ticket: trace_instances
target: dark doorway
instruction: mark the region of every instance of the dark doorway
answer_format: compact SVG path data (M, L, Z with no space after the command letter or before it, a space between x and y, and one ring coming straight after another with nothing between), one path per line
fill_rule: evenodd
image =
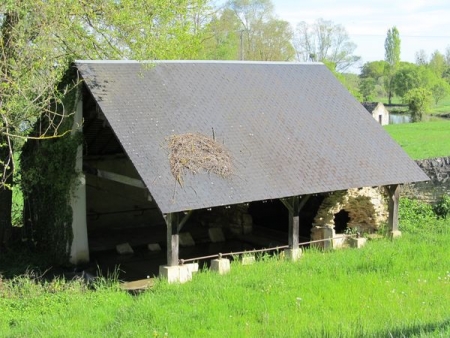
M340 234L344 233L347 228L347 225L350 220L349 213L345 210L344 209L333 215L335 216L334 217L334 221L335 227L334 227L336 234Z

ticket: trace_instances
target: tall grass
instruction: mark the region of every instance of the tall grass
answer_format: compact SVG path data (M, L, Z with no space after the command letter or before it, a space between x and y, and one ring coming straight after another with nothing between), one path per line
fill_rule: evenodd
M450 246L450 221L436 218L429 207L401 202L400 215L403 237L395 240L371 240L364 248L333 251L307 250L299 262L288 262L277 256L263 255L256 264L249 266L232 263L232 271L227 275L221 276L205 270L195 275L191 282L181 285L171 285L158 280L152 289L136 296L120 291L115 283L108 285L105 281L97 283L93 290L79 281L69 282L59 279L45 283L32 278L21 277L0 281L0 336L21 337L80 337L114 336L119 337L355 337L450 337Z

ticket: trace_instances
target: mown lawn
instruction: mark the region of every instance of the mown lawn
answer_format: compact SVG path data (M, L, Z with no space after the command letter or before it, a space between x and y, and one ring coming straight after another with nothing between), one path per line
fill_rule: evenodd
M450 120L448 121L437 121L414 123L390 125L385 126L385 129L391 136L408 154L412 159L422 159L439 157L444 156L450 156Z
M191 282L181 285L169 285L163 281L157 281L153 289L134 296L120 290L116 284L100 280L89 289L83 283L57 280L42 285L27 277L0 281L0 337L204 337L450 337L450 220L437 220L419 208L417 212L408 206L401 206L403 238L394 240L385 239L369 241L364 248L324 252L317 250L307 250L299 262L288 262L279 257L262 256L255 265L243 266L233 262L230 274L222 276L206 271L196 274Z

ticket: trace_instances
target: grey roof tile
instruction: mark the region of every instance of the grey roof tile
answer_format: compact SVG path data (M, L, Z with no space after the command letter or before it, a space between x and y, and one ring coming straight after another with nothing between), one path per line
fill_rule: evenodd
M158 62L153 64L133 62L99 62L77 61L76 65L88 87L128 155L163 213L173 212L246 202L361 187L404 183L429 179L422 171L348 92L323 64L227 62ZM228 179L205 173L185 176L183 188L177 184L170 171L166 138L174 134L197 132L212 137L212 128L218 141L223 143L232 155L234 172Z

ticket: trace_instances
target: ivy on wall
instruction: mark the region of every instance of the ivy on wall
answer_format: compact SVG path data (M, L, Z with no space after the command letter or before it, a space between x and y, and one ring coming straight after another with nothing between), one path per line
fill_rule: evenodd
M72 193L78 179L79 173L75 169L77 150L82 143L82 132L70 133L73 123L73 115L78 101L79 87L75 80L76 76L75 71L71 68L62 80L59 88L62 96L54 108L55 114L49 116L44 114L35 125L35 138L28 139L23 147L21 155L21 183L24 199L24 234L31 248L46 255L52 264L63 264L68 262L73 236L72 228L73 212L71 206ZM44 139L40 138L42 129L50 130L54 137Z

